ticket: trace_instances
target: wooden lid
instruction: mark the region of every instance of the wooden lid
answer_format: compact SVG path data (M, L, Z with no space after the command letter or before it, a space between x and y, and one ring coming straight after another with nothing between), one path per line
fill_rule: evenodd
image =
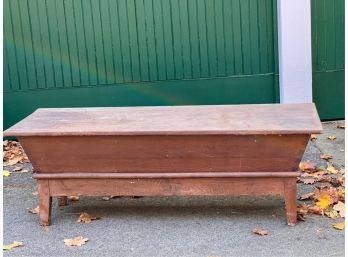
M50 136L73 135L162 135L236 134L301 134L322 133L322 127L314 104L310 103L299 104L264 104L242 105L213 105L138 107L111 107L89 108L47 108L39 109L4 132L4 136Z

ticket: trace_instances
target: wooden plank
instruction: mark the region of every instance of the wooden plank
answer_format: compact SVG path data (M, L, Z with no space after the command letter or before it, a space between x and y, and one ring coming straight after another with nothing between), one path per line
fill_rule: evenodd
M159 178L267 178L274 177L279 178L286 177L284 178L297 177L300 175L299 172L243 172L245 173L237 172L206 172L184 173L180 172L176 173L99 173L81 172L79 173L76 172L72 173L34 173L32 178L39 179L116 179L116 178L120 179L129 178L133 179L144 178L150 179Z
M172 106L150 107L120 107L98 108L62 108L40 109L4 132L5 136L64 135L183 135L206 134L231 134L235 135L268 134L298 134L321 133L322 129L314 104L307 103L305 104L275 104L253 105L223 105L201 106Z
M297 171L299 162L309 138L307 135L293 135L281 136L275 135L261 136L232 136L228 135L222 136L196 135L198 136L89 136L88 138L79 136L71 137L18 137L30 159L36 172L50 173L61 172L148 172L154 173L159 172L262 172Z
M80 195L96 196L105 195L121 195L126 196L130 195L149 196L196 195L271 195L283 194L284 190L283 182L287 178L205 178L169 179L164 179L53 179L49 181L50 189L50 194L53 196Z

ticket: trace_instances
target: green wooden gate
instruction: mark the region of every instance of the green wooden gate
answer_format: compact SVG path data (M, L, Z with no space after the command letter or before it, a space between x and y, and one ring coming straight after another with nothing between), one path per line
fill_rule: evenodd
M313 99L316 104L321 119L333 119L344 118L344 0L312 0L312 45L313 67Z
M154 105L268 103L278 102L278 91L276 29L276 0L63 0L4 0L4 7L4 114L5 128L22 118L39 107L111 106Z

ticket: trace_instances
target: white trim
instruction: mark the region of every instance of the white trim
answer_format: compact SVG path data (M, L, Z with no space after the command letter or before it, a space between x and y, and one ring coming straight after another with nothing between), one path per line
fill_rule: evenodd
M311 32L311 0L278 0L277 4L278 8L278 35L279 57L279 80L280 102L283 103L312 102L312 77Z

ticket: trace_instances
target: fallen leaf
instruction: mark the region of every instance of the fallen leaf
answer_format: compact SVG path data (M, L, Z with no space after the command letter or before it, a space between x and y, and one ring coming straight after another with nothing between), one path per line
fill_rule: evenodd
M321 196L321 197L317 199L316 205L320 207L320 208L324 210L328 208L332 203L332 200L330 196L328 195L325 195Z
M340 201L338 201L338 203L333 206L333 209L339 213L340 217L344 218L345 216L345 203L344 203Z
M39 206L38 206L34 208L29 208L28 211L33 214L38 214L39 212Z
M107 201L111 199L118 198L121 196L112 195L110 196L105 196L101 198L106 201Z
M328 139L331 140L335 140L336 138L336 136L332 135L328 136Z
M34 191L33 193L32 191L32 195L37 196L38 195L38 191Z
M313 197L314 193L313 192L309 192L311 193L304 194L298 197L298 200L302 200L301 201L309 199Z
M301 205L297 206L297 220L304 221L305 221L306 216L308 212L308 206L304 204L305 205Z
M19 156L14 158L9 160L5 165L5 166L9 166L14 165L20 162L23 158L22 156Z
M305 184L311 184L315 183L316 179L315 181L315 178L311 177L300 177L299 180L300 181Z
M19 172L21 173L25 173L30 172L28 171L30 170L24 169Z
M339 222L341 223L336 223L332 225L335 229L342 230L345 228L345 223L343 222Z
M21 171L22 169L22 167L17 166L13 168L13 171Z
M316 167L314 163L310 161L303 161L305 162L300 162L299 167L300 170L305 172L308 171L315 171L316 169Z
M345 198L345 187L340 186L340 188L339 186L337 190L338 192L339 200L343 200L344 202Z
M318 206L314 205L315 206L308 206L308 212L321 215L324 216L324 213L322 209Z
M326 160L332 159L334 157L330 154L320 154L320 158Z
M79 196L68 196L68 199L72 201L79 201Z
M3 158L4 166L14 165L18 163L20 163L29 162L28 158L24 152L24 151L19 143L20 142L4 140L6 141L3 141Z
M258 235L263 236L268 234L268 230L263 228L254 228L252 231L253 233Z
M339 215L337 211L332 209L331 207L329 210L328 208L328 210L324 212L326 216L327 216L334 219L338 217Z
M12 248L19 247L25 245L21 242L19 241L15 241L11 244L5 245L3 245L3 250L11 250Z
M334 174L340 173L339 172L339 170L334 167L329 161L327 164L327 168L326 169L329 173Z
M7 170L3 170L3 175L4 177L8 177L11 173L11 172Z
M85 244L88 240L88 238L83 238L83 236L79 236L72 238L68 239L64 239L64 241L65 245L72 246L81 246Z
M344 176L342 176L337 178L335 177L331 177L329 182L330 182L332 186L337 187L342 186L344 184L343 177Z
M319 207L321 209L325 211L329 206L338 202L339 198L338 190L332 187L326 187L322 189L317 189L314 191L314 195L313 197L315 200L315 205Z
M345 124L339 123L337 126L337 128L344 129L345 129Z
M81 213L77 221L77 222L90 223L91 223L92 220L96 220L101 218L100 217L94 216L89 215L87 212L82 212L84 213Z
M316 140L317 138L317 136L313 134L310 136L310 140Z

